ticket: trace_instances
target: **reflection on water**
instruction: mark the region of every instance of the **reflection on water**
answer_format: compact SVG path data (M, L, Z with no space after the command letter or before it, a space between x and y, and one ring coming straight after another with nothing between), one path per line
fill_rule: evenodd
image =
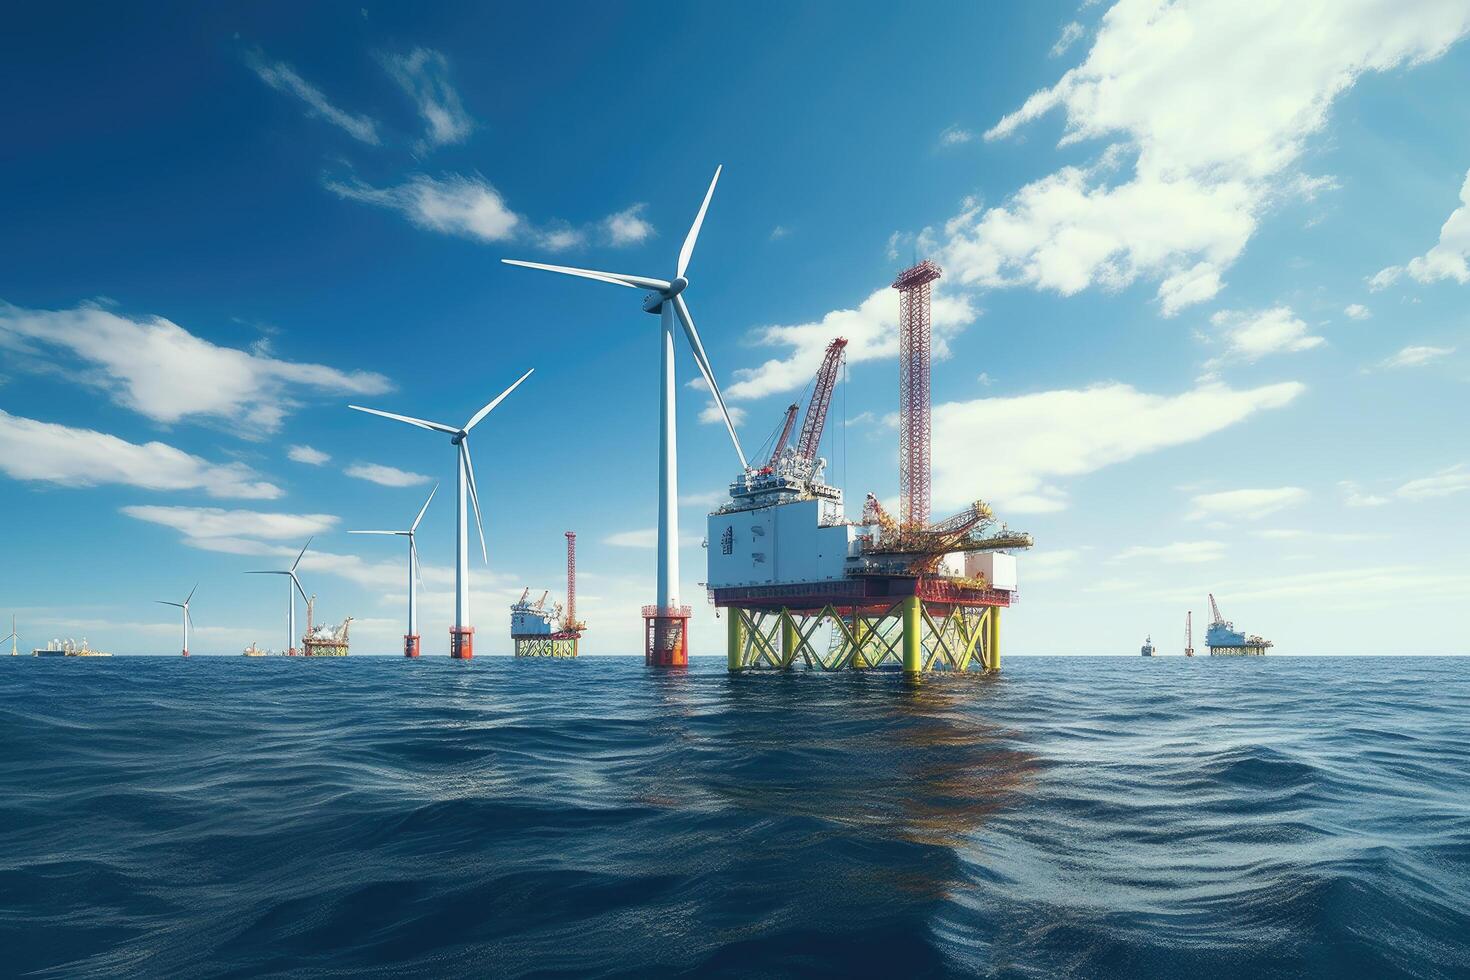
M1002 675L937 675L913 686L893 672L728 676L719 660L698 661L687 671L648 671L637 658L566 661L354 659L329 663L177 659L0 663L0 939L9 972L61 976L271 974L437 976L654 975L1138 975L1465 974L1470 902L1470 661L1382 661L1370 672L1283 657L1254 664L1012 658Z

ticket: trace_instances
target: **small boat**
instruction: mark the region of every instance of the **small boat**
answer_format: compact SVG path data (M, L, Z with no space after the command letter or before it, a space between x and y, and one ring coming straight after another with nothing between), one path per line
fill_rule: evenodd
M251 645L244 649L243 655L247 657L262 657L270 654L270 650L261 650L253 641Z

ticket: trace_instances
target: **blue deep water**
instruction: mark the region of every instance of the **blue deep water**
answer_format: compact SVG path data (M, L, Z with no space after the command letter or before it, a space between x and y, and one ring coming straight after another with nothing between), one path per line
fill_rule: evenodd
M227 658L0 659L0 975L45 977L866 976L1147 977L1468 976L1470 961L1470 658L1011 658L1000 676L935 677L914 688L894 674L729 677L715 658L681 672L649 672L634 658L585 658L577 662L368 658L333 661Z

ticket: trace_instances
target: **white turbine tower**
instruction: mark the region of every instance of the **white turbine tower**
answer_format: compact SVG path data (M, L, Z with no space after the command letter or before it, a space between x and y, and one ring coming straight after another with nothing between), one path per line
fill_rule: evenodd
M437 490L437 483L408 530L355 530L348 533L402 536L407 537L409 550L408 607L408 627L405 636L404 656L416 659L420 654L420 640L417 621L417 583L419 576L419 560L415 540L416 530Z
M462 428L354 405L349 408L450 435L452 444L457 447L457 498L458 502L456 576L456 606L455 625L451 630L451 658L471 660L473 654L473 628L469 625L468 524L467 502L473 508L482 549L482 558L488 565L488 557L483 530L483 525L468 441L470 431L534 372L528 371L503 392L473 415Z
M645 618L652 621L645 661L658 666L679 666L687 663L687 608L678 605L678 545L674 325L675 317L680 322L697 366L722 415L743 470L749 466L683 294L689 282L685 274L722 168L718 167L680 251L674 278L669 280L506 259L507 264L577 276L630 288L652 290L643 298L643 310L661 316L660 450L659 470L657 606L645 611Z
M12 651L11 656L18 656L18 634L16 630L16 622L14 614L12 617L12 630L10 634L2 639L0 639L0 643L7 641L12 642Z
M155 600L156 602L176 607L182 609L183 633L183 643L182 656L189 657L189 639L192 622L189 610L190 603L197 588L197 584L182 603L163 600Z
M288 639L286 650L287 655L296 656L295 594L299 592L304 600L309 601L296 574L296 569L314 537L309 539L288 570L268 570L247 572L247 574L272 574L288 576L288 615L287 619Z

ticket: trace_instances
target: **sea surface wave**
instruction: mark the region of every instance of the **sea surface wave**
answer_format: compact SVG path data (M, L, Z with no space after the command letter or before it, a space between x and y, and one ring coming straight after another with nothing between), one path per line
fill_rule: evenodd
M933 677L915 687L893 673L727 677L721 660L700 660L687 672L651 672L633 657L548 661L351 658L340 660L120 657L104 660L0 660L0 974L38 977L193 976L787 976L1226 977L1470 976L1470 658L1011 658L999 676Z

